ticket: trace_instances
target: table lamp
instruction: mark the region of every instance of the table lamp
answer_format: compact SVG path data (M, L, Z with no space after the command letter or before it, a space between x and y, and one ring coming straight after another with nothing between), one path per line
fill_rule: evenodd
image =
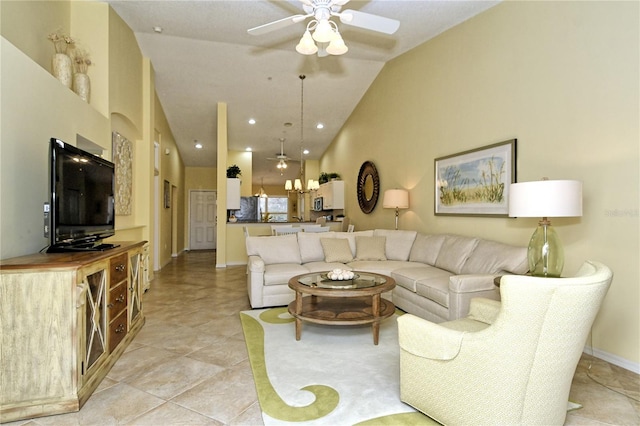
M395 229L398 230L398 225L399 209L405 209L409 207L409 195L407 190L401 189L390 189L385 191L383 201L383 208L395 208Z
M529 271L533 276L550 277L560 277L564 264L564 253L560 240L551 225L549 217L575 217L582 216L582 182L573 180L543 180L511 184L509 196L509 217L538 217L542 218L531 238L528 248L528 255Z

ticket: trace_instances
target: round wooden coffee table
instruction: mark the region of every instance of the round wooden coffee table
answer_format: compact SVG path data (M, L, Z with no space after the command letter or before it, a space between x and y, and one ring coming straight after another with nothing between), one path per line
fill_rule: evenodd
M296 341L301 339L302 321L328 325L351 325L372 324L373 338L374 344L378 345L380 321L393 315L395 308L393 303L380 297L382 293L392 290L396 284L393 278L379 274L354 271L357 277L352 280L344 281L333 281L326 278L326 272L313 273L300 275L291 278L288 283L289 287L295 291L295 300L288 305L288 311L295 319Z

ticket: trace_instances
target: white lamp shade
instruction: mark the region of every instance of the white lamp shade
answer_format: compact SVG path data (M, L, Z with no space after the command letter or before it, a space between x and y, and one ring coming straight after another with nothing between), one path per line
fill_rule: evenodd
M295 179L294 185L294 189L297 190L302 190L302 184L300 179Z
M327 53L331 54L332 55L341 55L347 52L348 48L345 44L342 38L338 38L340 39L332 40L329 45L326 49Z
M544 180L540 181L516 183L510 185L509 200L509 217L573 217L582 216L582 182L573 180Z
M292 181L288 179L285 183L285 190L289 191L293 189L292 185Z
M318 24L313 34L312 38L318 42L330 42L334 37L334 32L329 20L325 19L320 19Z
M405 209L409 207L409 194L407 190L401 189L391 189L385 191L383 201L383 208L396 208Z
M318 50L318 48L314 42L309 30L306 30L296 48L296 52L306 55L310 55L315 54Z

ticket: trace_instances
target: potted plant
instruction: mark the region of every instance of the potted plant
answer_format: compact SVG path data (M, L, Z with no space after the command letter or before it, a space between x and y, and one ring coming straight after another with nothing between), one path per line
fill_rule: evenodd
M340 179L340 175L338 173L332 172L331 173L321 172L318 180L319 184L323 184L328 182L331 180L336 180Z
M234 164L228 167L226 172L227 178L236 178L241 175L241 169L236 165Z

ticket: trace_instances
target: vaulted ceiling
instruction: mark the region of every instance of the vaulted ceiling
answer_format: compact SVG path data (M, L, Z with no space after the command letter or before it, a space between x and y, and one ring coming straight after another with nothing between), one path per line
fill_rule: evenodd
M295 49L309 19L260 36L248 35L247 29L303 12L301 0L218 0L196 1L106 0L134 32L143 54L151 59L156 77L156 89L185 165L197 167L216 167L217 102L226 102L228 110L228 137L230 150L243 151L249 147L253 150L253 183L279 184L299 173L299 163L291 163L285 175L281 175L272 159L280 152L280 139L284 138L284 150L289 157L300 159L302 148L310 150L307 159L318 159L336 135L386 62L498 3L494 1L468 1L350 0L343 8L400 20L399 31L390 35L346 25L334 18L349 49L345 55L320 57L300 55ZM301 134L301 74L305 75L304 86L304 128ZM203 145L203 149L195 149L195 140ZM251 117L257 122L252 125L247 122ZM325 126L320 130L315 127L320 122Z

